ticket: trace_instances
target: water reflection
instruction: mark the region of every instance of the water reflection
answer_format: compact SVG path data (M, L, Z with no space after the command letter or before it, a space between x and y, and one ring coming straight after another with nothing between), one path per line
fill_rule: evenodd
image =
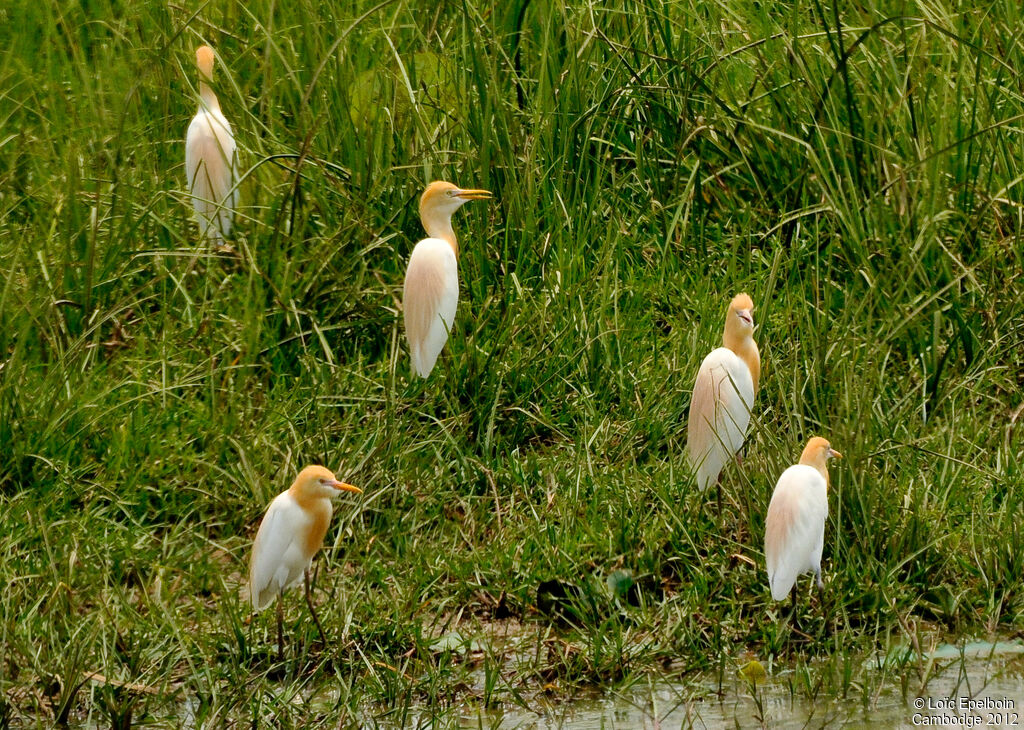
M908 648L891 650L887 655L871 657L856 677L837 678L831 669L811 666L800 670L775 670L755 689L736 673L680 685L658 680L620 691L563 703L538 697L535 708L501 713L467 710L461 713L459 726L531 730L545 728L613 729L660 728L821 728L1024 727L1024 645L1018 642L976 643L940 646L918 660Z

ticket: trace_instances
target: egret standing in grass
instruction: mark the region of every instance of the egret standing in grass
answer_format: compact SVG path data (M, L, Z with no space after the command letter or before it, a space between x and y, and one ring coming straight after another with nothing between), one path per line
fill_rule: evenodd
M259 611L265 608L301 578L305 578L305 599L322 639L326 644L326 638L311 599L309 570L313 557L321 549L333 511L331 500L343 491L362 493L359 488L337 480L332 472L321 466L309 466L301 471L290 488L272 500L261 523L253 546L249 578L250 597L254 610ZM279 599L277 609L278 657L283 659L282 607Z
M414 372L424 378L429 376L452 328L458 301L459 288L457 268L458 246L451 220L454 213L468 201L493 197L488 190L462 189L448 182L436 181L430 184L421 196L419 210L422 223L428 237L418 242L411 255L405 278L403 294L404 322Z
M799 575L806 572L814 572L819 590L824 587L821 576L821 561L825 523L828 512L827 492L829 481L827 466L828 458L842 458L823 437L812 437L801 454L799 464L788 467L779 478L770 503L765 524L765 552L770 589L774 601L783 600L791 590L794 609L796 605L796 582Z
M213 74L214 50L208 46L201 46L195 51L200 75L199 85L200 93L199 107L188 128L185 153L188 188L201 234L214 243L220 243L230 231L237 199L236 145L231 127L221 111L219 101L210 86Z
M714 350L705 357L700 366L694 387L689 410L687 447L691 467L696 471L698 487L703 491L713 483L718 484L721 471L728 460L738 453L744 442L760 374L760 357L757 345L753 338L754 322L752 314L753 302L745 292L733 298L729 306L724 329L723 346ZM721 505L721 489L719 485L719 509Z

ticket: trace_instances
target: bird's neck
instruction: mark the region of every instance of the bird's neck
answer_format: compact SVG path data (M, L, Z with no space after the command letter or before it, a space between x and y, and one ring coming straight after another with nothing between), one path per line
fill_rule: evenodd
M219 102L215 94L209 85L205 80L200 80L200 92L201 106L211 110L219 111L220 107Z
M296 503L305 510L312 512L323 509L325 504L330 509L330 499L304 488L294 483L288 491Z
M734 352L747 366L751 376L755 395L757 391L760 373L760 359L758 347L751 337L743 335L738 335L727 331L723 338L723 345Z
M800 464L809 466L815 469L821 474L825 481L826 487L830 486L830 480L827 465L827 459L819 449L811 454L805 453L801 455Z
M451 247L456 257L458 257L458 245L456 236L452 226L450 215L439 214L431 212L426 212L421 215L423 225L428 237L441 239L447 242Z

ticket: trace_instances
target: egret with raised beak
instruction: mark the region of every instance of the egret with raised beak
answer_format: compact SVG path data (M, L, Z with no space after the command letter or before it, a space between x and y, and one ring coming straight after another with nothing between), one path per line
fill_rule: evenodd
M695 383L689 408L687 449L691 466L696 473L698 486L703 491L713 483L718 484L723 466L740 451L746 435L760 374L760 357L758 347L752 336L754 328L752 299L745 292L734 297L729 306L723 333L723 346L710 352L701 363ZM719 508L721 504L721 489L719 485Z

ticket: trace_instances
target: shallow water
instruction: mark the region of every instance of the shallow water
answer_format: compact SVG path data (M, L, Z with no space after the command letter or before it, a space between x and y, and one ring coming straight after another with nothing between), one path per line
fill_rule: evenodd
M869 680L849 684L845 698L834 696L836 690L823 687L816 693L808 686L816 681L813 671L798 678L793 670L776 670L756 689L756 700L749 684L732 671L719 689L717 677L678 685L661 681L595 697L557 703L539 696L534 709L499 712L468 710L460 713L459 726L534 730L544 728L617 729L650 728L810 728L1024 727L1024 645L1019 642L975 643L958 646L942 644L929 653L920 665L916 661L903 665L899 673L885 670L885 657L873 657L867 661ZM922 689L921 673L928 678Z
M494 710L470 703L438 715L436 711L408 718L405 726L540 730L550 728L575 728L586 730L689 728L848 728L852 729L942 727L947 728L1024 728L1024 643L1017 641L936 644L919 660L909 647L895 646L886 653L846 661L848 680L838 678L835 660L813 661L797 670L782 666L767 667L768 676L754 688L731 667L722 675L703 675L676 682L655 678L643 680L626 689L593 693L568 700L541 692L527 698L530 709L509 706ZM189 698L180 709L178 726L194 728L197 703ZM368 709L361 726L393 727L378 708ZM323 694L315 701L328 716L336 704Z

